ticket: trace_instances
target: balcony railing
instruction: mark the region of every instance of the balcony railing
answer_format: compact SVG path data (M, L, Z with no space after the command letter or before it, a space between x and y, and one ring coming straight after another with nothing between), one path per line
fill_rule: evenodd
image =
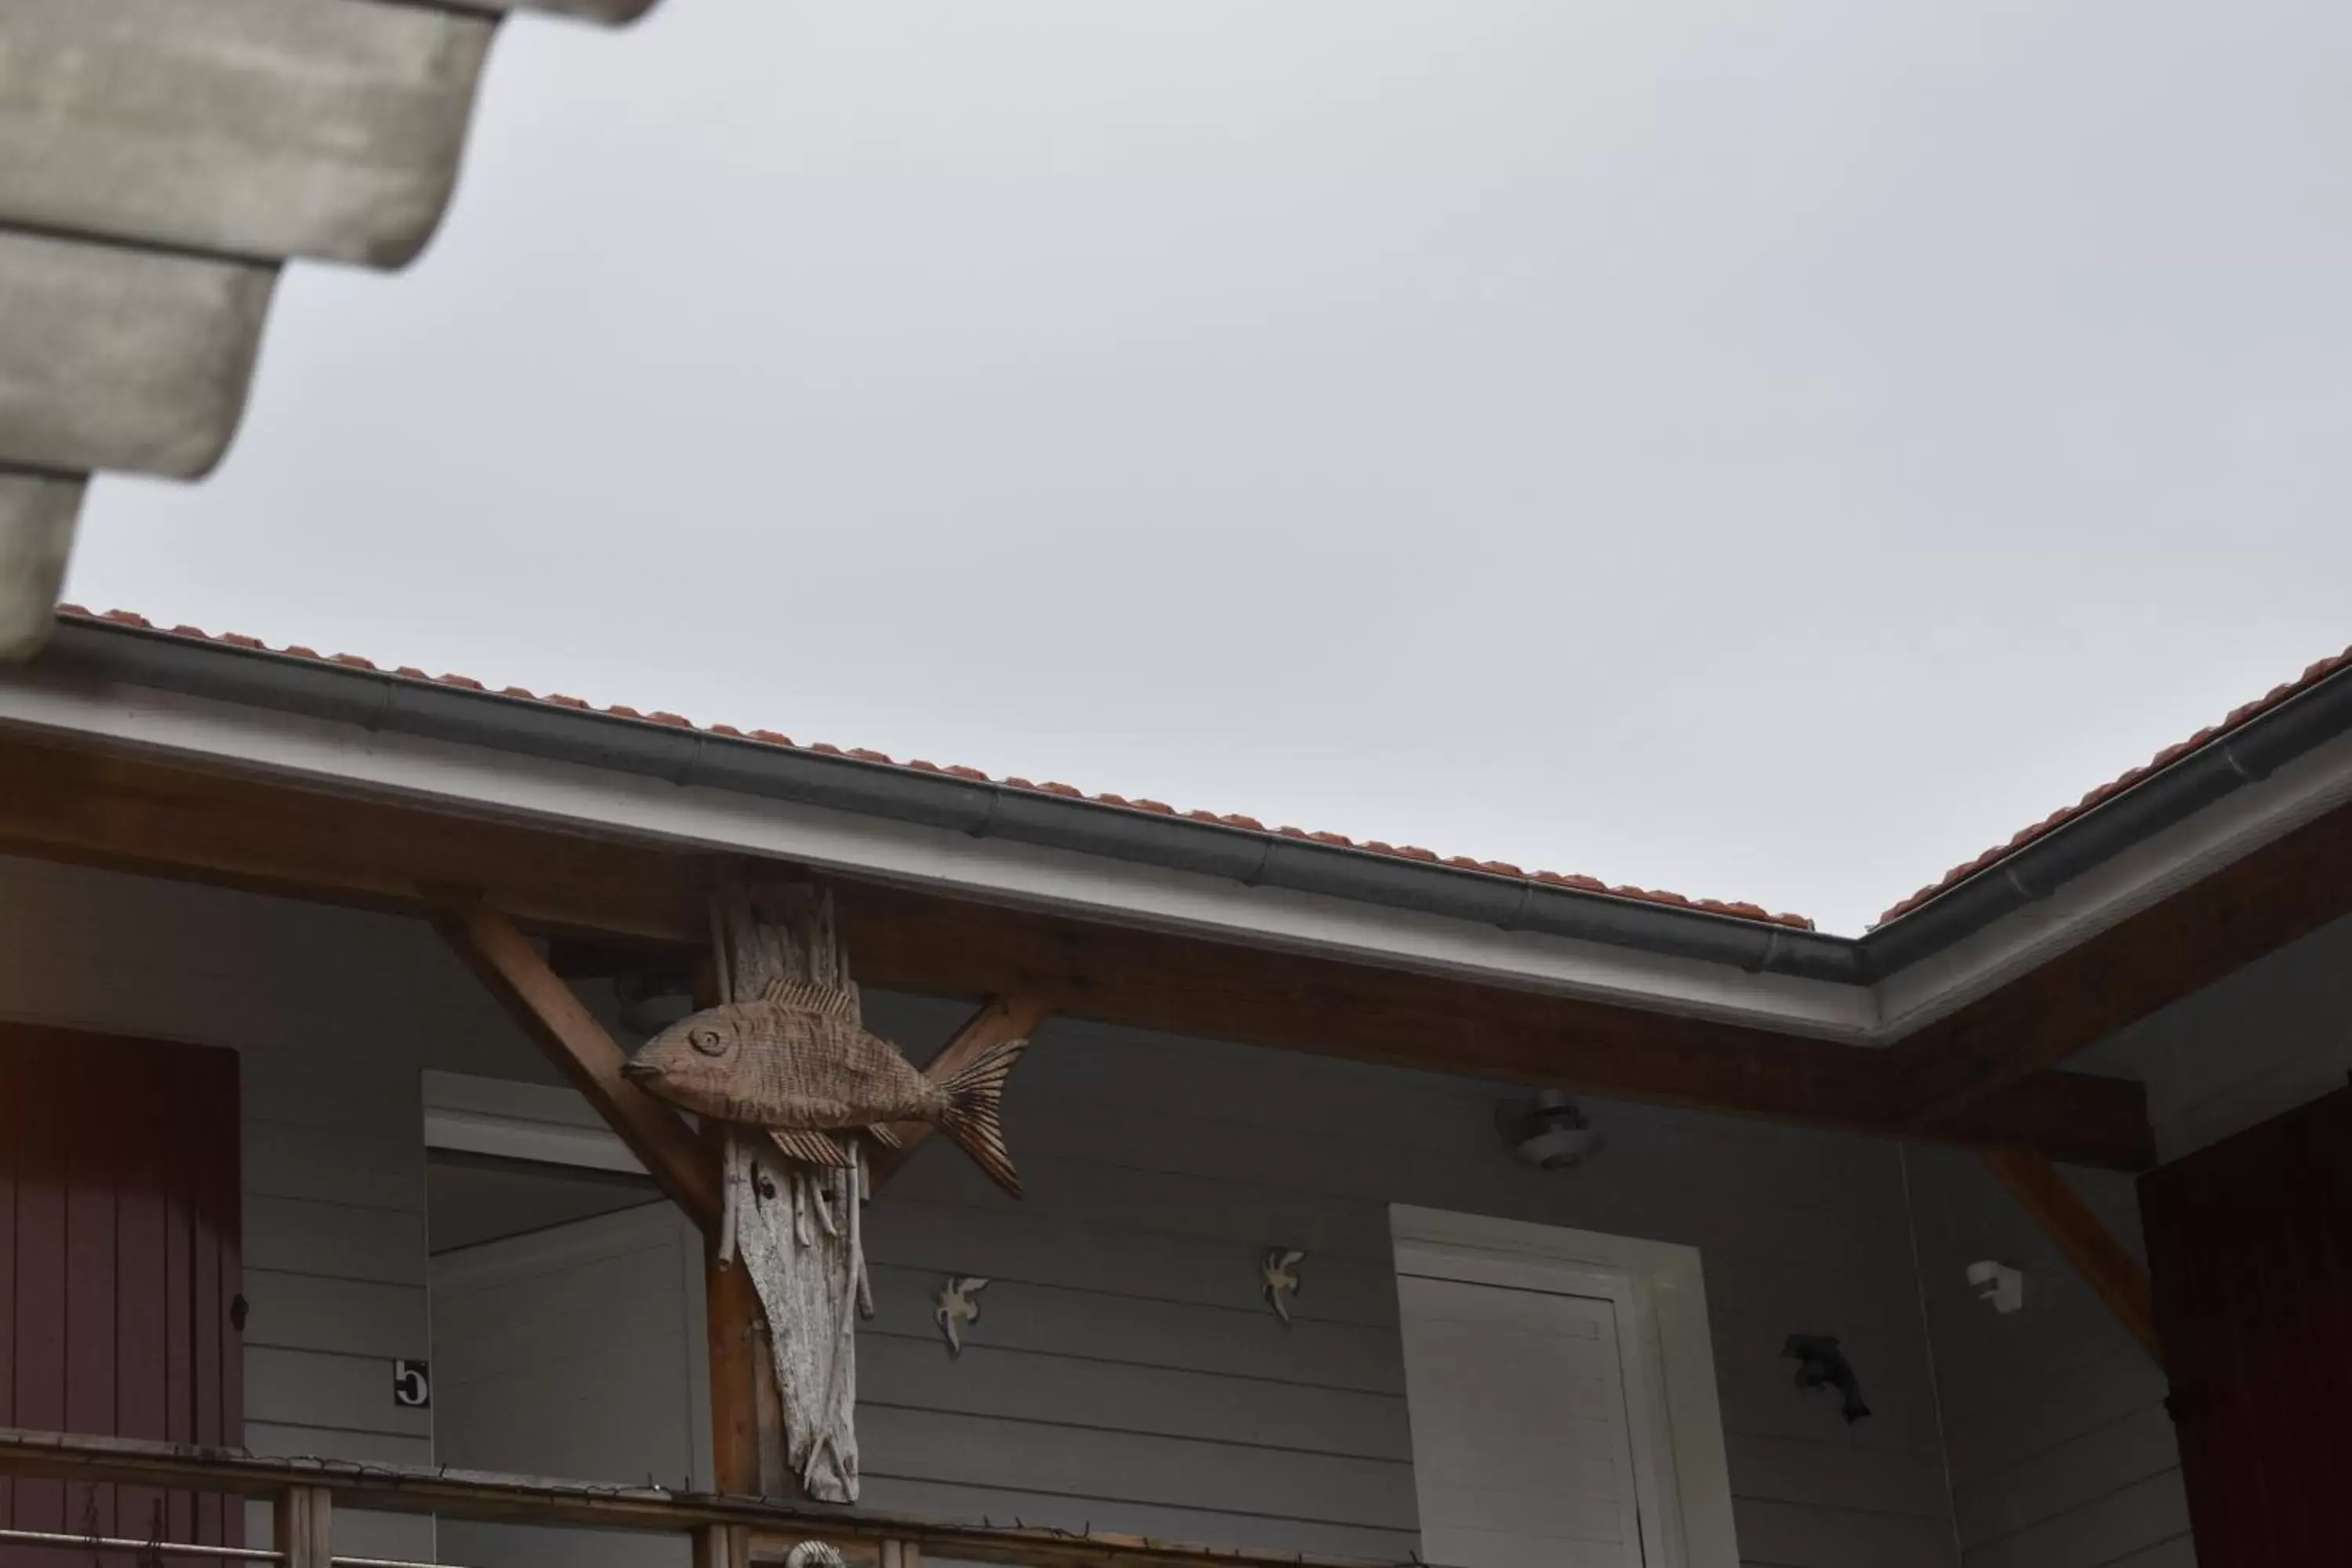
M920 1568L923 1555L1023 1568L1395 1568L1354 1559L1183 1545L1129 1536L1073 1533L1047 1529L940 1523L763 1499L470 1471L254 1456L236 1449L0 1428L0 1474L269 1500L276 1522L270 1549L112 1538L91 1533L0 1530L0 1542L304 1568L450 1568L333 1553L332 1514L339 1508L685 1536L692 1540L695 1568L749 1568L828 1561L808 1543L830 1547L848 1568Z

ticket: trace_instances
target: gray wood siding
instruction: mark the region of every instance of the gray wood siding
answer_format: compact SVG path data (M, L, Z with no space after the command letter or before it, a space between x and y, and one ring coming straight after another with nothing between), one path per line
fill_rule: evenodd
M242 1055L247 1443L257 1452L425 1464L435 1457L429 1415L393 1404L391 1359L431 1353L425 1292L424 1154L418 1087L420 1068L457 1057L518 1078L541 1072L536 1057L429 930L414 921L123 875L0 858L0 1014L20 1019L233 1047ZM338 1518L337 1549L352 1554L430 1558L436 1539L430 1519L351 1513ZM248 1540L267 1540L267 1510L248 1510Z
M709 1474L709 1394L694 1375L693 1359L704 1353L700 1237L677 1209L659 1203L436 1255L431 1278L440 1462L455 1467L690 1488ZM686 1538L448 1520L440 1526L441 1550L451 1562L504 1568L682 1568L690 1554Z
M1921 1148L1909 1154L1928 1312L1943 1401L1956 1509L1967 1568L2098 1568L2110 1563L2191 1562L2177 1446L2163 1405L2167 1380L1976 1157L1958 1151ZM2069 1170L2066 1175L2119 1237L2137 1250L2140 1232L2133 1180L2115 1173ZM1976 1298L1964 1279L1968 1264L1986 1258L2021 1268L2027 1278L2023 1310L2004 1317Z
M1490 1125L1498 1089L1476 1082L1057 1020L1044 1028L1008 1094L1007 1133L1030 1195L1016 1205L944 1146L923 1153L875 1207L868 1230L879 1311L864 1345L864 1464L873 1506L1402 1559L1417 1545L1387 1205L1398 1202L1694 1244L1702 1247L1744 1559L1775 1568L1858 1568L1954 1562L1953 1530L1899 1159L1886 1143L1608 1102L1587 1107L1607 1143L1583 1171L1546 1176L1512 1162ZM1829 1398L1796 1390L1780 1345L1797 1330L1838 1333L1852 1350L1877 1416L1848 1429ZM930 1294L949 1271L992 1277L965 1357L950 1363L930 1320ZM1256 1258L1275 1243L1309 1249L1293 1328L1286 1331L1257 1297ZM957 1006L873 996L870 1021L915 1050L953 1029Z
M1397 1202L1686 1243L1703 1249L1742 1550L1759 1568L1953 1563L1953 1530L1898 1152L1885 1142L1608 1102L1588 1107L1607 1143L1585 1170L1548 1176L1516 1165L1492 1131L1493 1085L1061 1021L1045 1028L1010 1094L1010 1138L1032 1196L1013 1205L943 1144L918 1158L869 1215L878 1317L867 1331L864 1444L871 1507L1403 1559L1417 1544L1387 1207ZM417 1074L425 1067L545 1083L552 1076L459 965L416 922L97 872L0 861L0 1009L23 1017L236 1046L246 1054L252 1321L248 1415L257 1447L364 1458L431 1456L431 1434L390 1404L389 1358L431 1351L423 1253L423 1163ZM1837 1333L1850 1348L1877 1415L1848 1429L1828 1396L1796 1390L1780 1344L1793 1331ZM930 1292L949 1270L992 1277L969 1356L950 1363L930 1321ZM1257 1255L1276 1243L1309 1248L1297 1326L1286 1331L1257 1298ZM961 1021L960 1005L876 996L872 1019L919 1056ZM430 1542L380 1535L344 1550L417 1556Z
M2352 1070L2352 917L2322 928L2109 1037L2066 1065L2083 1070L2137 1079L2147 1083L2160 1156L2167 1163L2343 1087Z
M1910 1157L1930 1319L1945 1404L1957 1508L1969 1568L2187 1568L2194 1560L2174 1434L2161 1405L2166 1382L1974 1159L1947 1151L1918 1151ZM2341 1087L2352 1067L2352 919L2320 929L2101 1042L2066 1065L2146 1082L2160 1155L2168 1163ZM1963 1279L1966 1264L1985 1257L2023 1268L2029 1276L2026 1310L2004 1320L1970 1298ZM2143 1246L2134 1187L2128 1177L2070 1170L2070 1178L2129 1247Z

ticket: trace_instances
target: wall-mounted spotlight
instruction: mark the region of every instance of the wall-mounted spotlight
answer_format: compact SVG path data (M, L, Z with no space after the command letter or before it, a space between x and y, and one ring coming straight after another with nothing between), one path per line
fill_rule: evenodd
M1556 1090L1539 1090L1526 1099L1506 1101L1496 1107L1496 1126L1516 1156L1525 1163L1548 1171L1566 1170L1578 1165L1598 1148L1601 1140L1591 1128L1583 1111L1565 1094Z

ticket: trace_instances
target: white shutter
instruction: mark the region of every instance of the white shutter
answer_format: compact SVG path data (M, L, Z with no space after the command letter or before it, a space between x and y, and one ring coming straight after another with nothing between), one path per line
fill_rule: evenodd
M1608 1300L1404 1275L1398 1281L1423 1559L1451 1568L1642 1568L1643 1559L1615 1306Z

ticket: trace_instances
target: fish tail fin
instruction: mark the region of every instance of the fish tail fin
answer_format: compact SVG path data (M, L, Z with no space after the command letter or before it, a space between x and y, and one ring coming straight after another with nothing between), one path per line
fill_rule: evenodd
M994 1045L937 1085L948 1098L948 1105L938 1120L939 1129L965 1151L992 1180L1013 1197L1022 1196L1021 1184L1003 1139L1001 1105L1003 1084L1028 1042L1019 1039Z

